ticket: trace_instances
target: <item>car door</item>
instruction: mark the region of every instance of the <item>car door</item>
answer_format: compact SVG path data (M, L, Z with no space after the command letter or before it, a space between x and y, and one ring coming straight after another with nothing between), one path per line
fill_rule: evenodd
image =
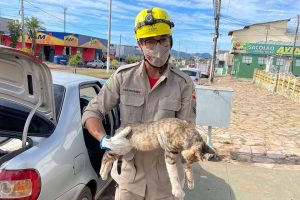
M103 155L105 151L104 150L100 150L99 143L86 129L83 129L84 138L85 142L88 152L91 163L94 169L97 173L98 175L101 165L102 155ZM100 92L102 85L98 82L87 82L89 83L85 83L81 84L79 89L80 93L80 102L81 112L83 113L84 109L93 98ZM112 110L112 111L105 115L105 117L102 123L106 132L106 134L110 135L114 135L115 127L115 121L114 114L115 110Z

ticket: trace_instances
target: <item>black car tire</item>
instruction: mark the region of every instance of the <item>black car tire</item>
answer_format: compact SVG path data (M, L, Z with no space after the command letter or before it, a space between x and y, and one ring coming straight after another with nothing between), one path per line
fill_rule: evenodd
M91 191L86 185L81 192L78 198L76 199L79 200L91 200L93 199Z

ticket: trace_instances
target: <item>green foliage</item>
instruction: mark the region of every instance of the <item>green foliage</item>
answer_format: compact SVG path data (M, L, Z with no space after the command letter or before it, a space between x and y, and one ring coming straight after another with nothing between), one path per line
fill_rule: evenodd
M111 67L113 68L117 68L119 65L118 61L115 59L111 61Z
M130 56L125 58L125 62L129 64L137 62L139 59L135 56Z
M9 30L10 34L10 39L11 43L10 45L11 47L16 48L20 34L21 24L16 20L10 20L7 22L7 26Z
M83 64L84 63L82 58L80 54L78 52L77 54L70 56L68 64L72 66L82 66Z
M25 21L25 25L27 32L28 36L31 38L32 42L32 45L33 53L36 45L36 39L38 31L41 31L46 29L42 26L43 24L39 19L35 17L30 17L32 18L26 18Z
M33 51L31 51L33 50L28 48L24 47L26 48L22 48L22 51L26 52L28 54L34 55Z

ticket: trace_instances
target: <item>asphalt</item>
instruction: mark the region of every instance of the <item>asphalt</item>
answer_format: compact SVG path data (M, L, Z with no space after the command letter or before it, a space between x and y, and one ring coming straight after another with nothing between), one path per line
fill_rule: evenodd
M193 165L193 169L195 185L194 189L190 190L186 187L184 188L185 192L185 200L300 200L300 192L299 188L300 182L300 170L272 169L240 163L217 162L207 161L203 161ZM98 200L114 200L115 183L113 181L110 185Z
M270 169L238 163L214 162L206 161L199 164L195 164L193 169L195 182L195 187L192 191L185 188L186 193L185 200L300 200L300 192L299 188L300 182L300 170Z

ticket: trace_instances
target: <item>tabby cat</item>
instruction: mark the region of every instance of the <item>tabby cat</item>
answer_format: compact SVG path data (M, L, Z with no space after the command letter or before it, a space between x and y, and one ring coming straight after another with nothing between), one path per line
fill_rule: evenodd
M194 188L194 183L192 171L192 164L201 160L205 153L215 154L216 152L205 143L199 133L195 128L195 126L183 120L175 118L167 118L169 119L164 119L154 122L138 124L130 124L131 130L127 137L131 143L132 147L139 151L147 151L159 148L163 148L165 152L165 157L166 165L172 188L172 194L179 199L183 199L184 193L180 183L176 163L178 155L181 155L182 162L187 179L188 186L189 190ZM103 180L107 179L110 170L114 161L119 159L121 156L106 151L103 157L100 171L100 175ZM118 129L116 134L125 128L124 126Z

